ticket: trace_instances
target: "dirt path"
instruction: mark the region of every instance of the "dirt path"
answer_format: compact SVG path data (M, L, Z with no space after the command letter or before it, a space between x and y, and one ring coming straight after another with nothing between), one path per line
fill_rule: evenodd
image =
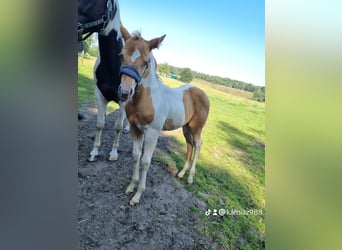
M184 188L182 184L167 170L165 164L158 164L153 159L147 176L146 189L139 204L133 207L128 205L131 196L123 194L130 180L132 171L132 141L129 134L122 133L119 150L119 160L115 162L109 162L105 159L110 150L113 139L113 133L112 124L118 112L109 113L106 118L106 123L103 134L99 160L94 163L86 162L87 154L91 151L95 134L96 114L93 107L82 106L79 112L85 118L79 122L78 154L79 204L78 223L80 239L79 249L159 249L208 249L208 240L199 235L195 228L198 222L198 215L191 212L190 207L197 207L203 211L206 209L205 205ZM168 137L159 137L157 149L168 152Z

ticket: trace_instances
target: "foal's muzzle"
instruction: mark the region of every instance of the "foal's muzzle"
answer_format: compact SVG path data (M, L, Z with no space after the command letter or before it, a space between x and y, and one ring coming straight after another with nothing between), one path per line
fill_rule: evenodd
M118 89L118 95L122 102L128 99L135 94L135 89L141 80L141 77L137 69L132 65L124 65L126 66L121 66L120 71L120 72L121 83Z
M134 93L134 89L132 88L131 88L128 90L122 88L121 85L120 85L118 89L118 95L121 101L125 101L129 99Z

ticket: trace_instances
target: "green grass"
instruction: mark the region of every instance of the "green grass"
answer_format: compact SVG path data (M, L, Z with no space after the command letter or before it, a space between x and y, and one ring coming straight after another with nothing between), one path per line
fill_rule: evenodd
M212 245L212 249L264 249L265 233L265 200L264 196L265 176L264 171L265 159L265 104L252 101L249 93L222 86L218 86L204 81L195 79L192 84L204 90L210 98L210 113L202 135L203 143L197 166L193 186L186 186L187 172L182 181L188 189L207 204L209 209L235 209L239 211L251 209L262 210L262 215L245 215L205 216L204 211L192 207L193 212L199 214L202 219L196 227L200 233L216 240ZM181 169L184 163L186 145L181 132L175 134L171 140L170 153L157 150L154 155L154 159L174 169ZM84 59L84 64L79 66L79 104L94 100L92 74L93 61ZM165 84L171 87L176 87L183 83L173 79L163 78Z
M193 192L200 198L206 202L211 210L223 208L227 209L246 210L251 209L262 210L263 215L259 216L254 215L226 216L217 218L212 216L206 217L203 210L201 213L205 226L199 226L201 232L218 240L214 248L237 249L259 249L264 247L265 222L265 201L264 196L265 176L264 171L265 159L265 105L251 100L249 94L222 86L215 86L202 80L195 79L192 84L204 90L209 97L211 106L208 120L202 134L203 143L197 166L194 182L188 189ZM180 132L175 137L171 150L170 159L177 168L181 169L184 163L185 151L185 140ZM163 77L164 83L171 87L176 87L183 83ZM182 181L186 185L186 175Z

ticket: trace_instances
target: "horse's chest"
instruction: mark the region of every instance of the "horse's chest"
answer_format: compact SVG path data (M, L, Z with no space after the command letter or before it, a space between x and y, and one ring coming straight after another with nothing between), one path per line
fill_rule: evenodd
M126 111L127 117L130 122L135 124L138 125L138 124L143 125L151 124L154 118L154 111L152 106L152 109L147 109L143 106L137 105L139 106L134 105L132 102L128 102L126 106Z
M113 100L118 103L119 99L117 91L118 87L118 83L120 82L119 71L120 65L116 63L111 63L107 61L103 60L105 61L99 61L99 62L95 69L96 80L96 84L98 88L107 101L109 101Z
M126 104L126 109L125 107L127 117L131 124L140 125L146 125L152 123L154 119L155 115L155 110L153 106L152 100L149 88L141 88L135 97Z

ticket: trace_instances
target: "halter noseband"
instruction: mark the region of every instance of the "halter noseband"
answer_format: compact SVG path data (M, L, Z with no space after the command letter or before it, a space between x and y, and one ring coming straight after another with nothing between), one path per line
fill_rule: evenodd
M137 82L135 83L139 84L141 81L142 76L145 74L146 70L149 66L151 59L150 61L150 57L148 61L146 61L146 66L144 67L142 75L140 75L137 69L134 65L125 65L120 67L120 78L122 75L126 75L132 78Z
M115 16L117 9L115 5L113 10L113 5L112 1L114 0L108 0L107 3L107 7L105 12L102 16L102 17L94 21L93 21L86 23L83 24L79 22L78 25L78 39L79 41L83 41L89 37L90 35L94 33L94 31L90 32L83 37L82 38L83 30L85 29L95 27L100 25L103 24L101 30L99 31L103 31L106 27L109 21L110 20Z
M137 89L141 82L143 76L148 68L151 61L151 58L149 58L147 62L146 60L146 65L144 66L142 74L140 75L138 70L137 69L134 65L125 65L120 67L120 72L119 74L121 79L122 75L125 75L135 80L135 82L134 87L133 85L130 90L128 94L126 89L125 93L126 91L125 95L129 97L125 98L120 97L123 95L121 90L122 88L120 83L118 91L119 95L120 99L121 99L125 100L131 96L133 96L137 91Z
M137 82L135 83L140 83L141 79L141 77L136 67L132 65L124 65L126 66L121 66L120 71L120 78L122 74L123 75L126 75L132 78Z

